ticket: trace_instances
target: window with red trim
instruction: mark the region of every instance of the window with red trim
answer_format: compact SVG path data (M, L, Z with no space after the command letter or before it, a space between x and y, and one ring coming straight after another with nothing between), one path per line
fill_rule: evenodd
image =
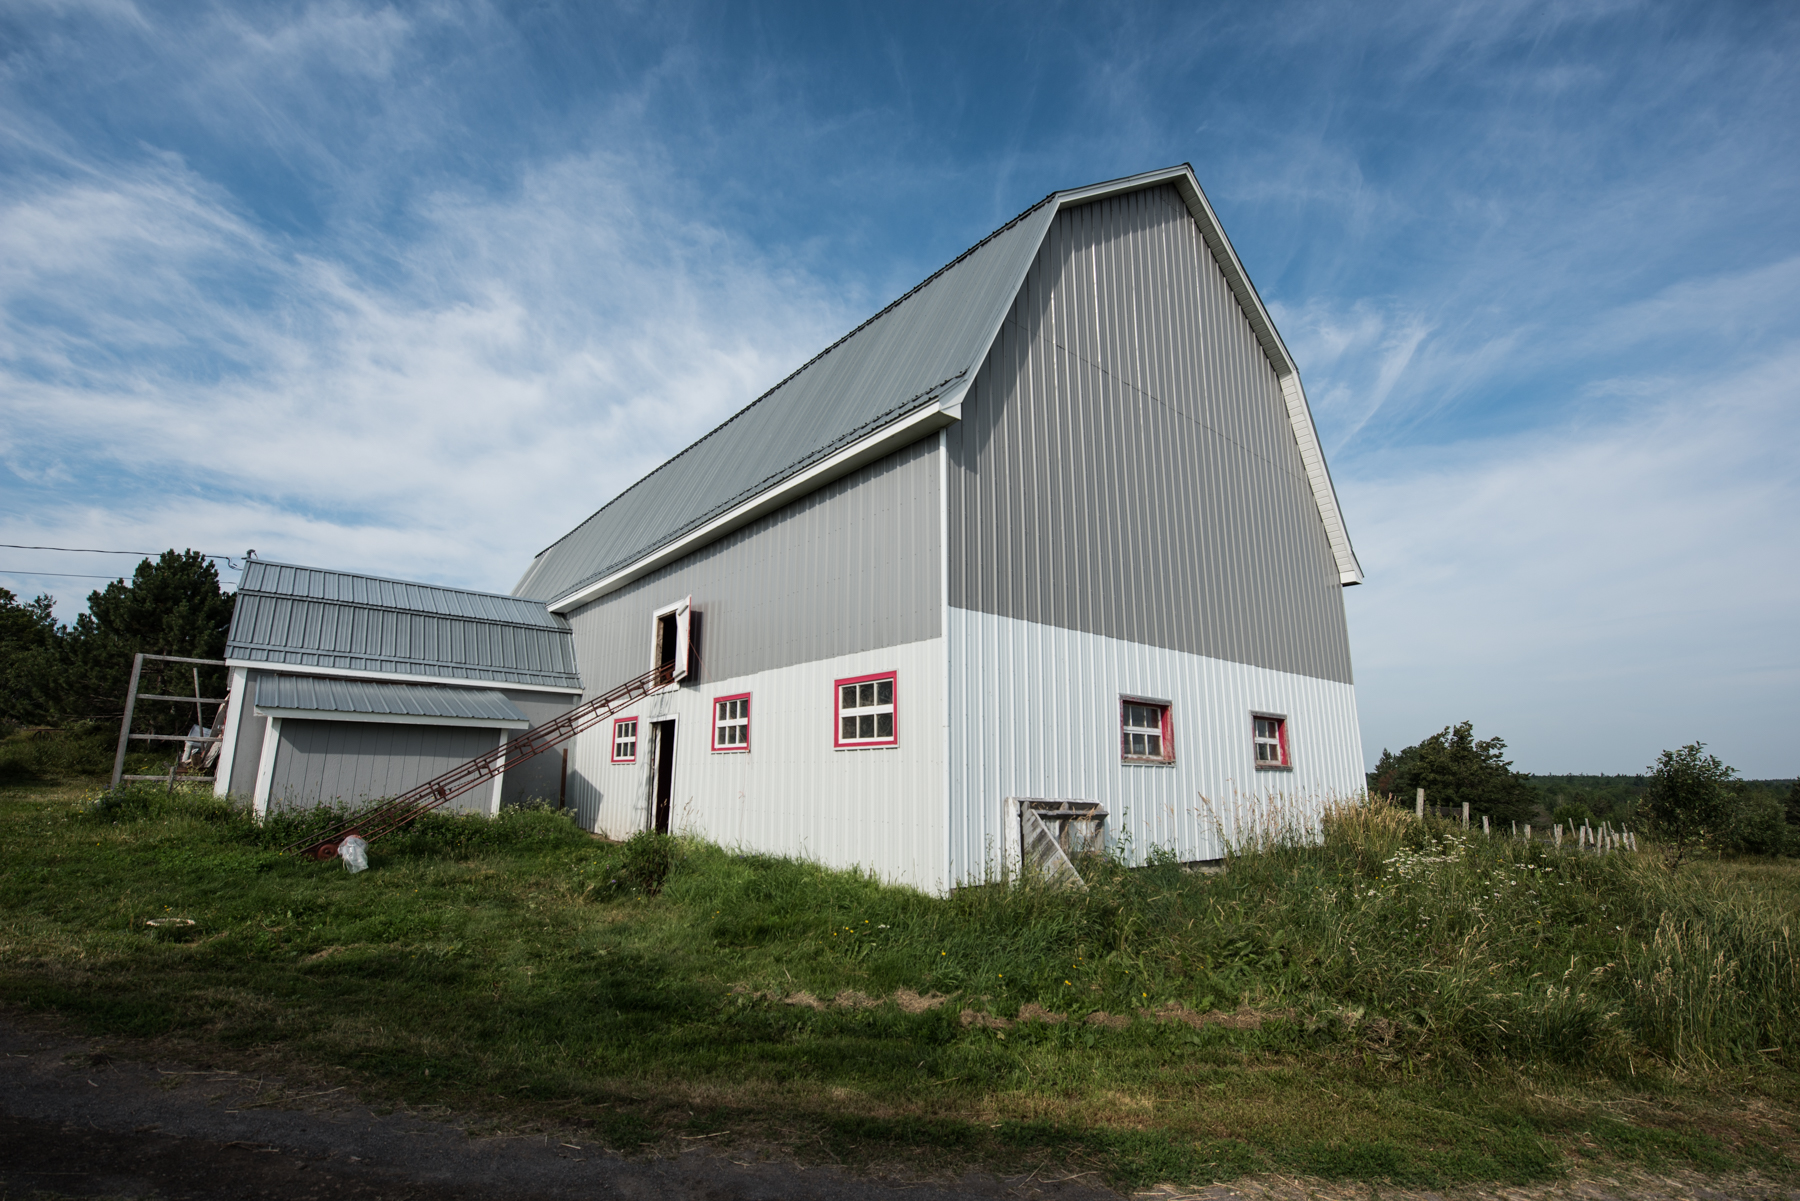
M750 693L714 699L712 750L716 752L745 752L749 750L750 714Z
M1275 715L1255 714L1253 718L1253 735L1257 769L1277 769L1291 767L1285 717Z
M897 673L889 672L838 680L834 682L836 719L835 747L893 746L898 743L897 698Z
M616 719L613 728L611 761L615 763L634 763L637 757L638 723L636 717Z
M1170 707L1168 703L1121 697L1121 757L1124 762L1153 763L1170 763L1174 761L1170 724Z

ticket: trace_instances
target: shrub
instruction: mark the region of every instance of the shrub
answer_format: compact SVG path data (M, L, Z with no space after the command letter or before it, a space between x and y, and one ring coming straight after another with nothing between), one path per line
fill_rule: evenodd
M1651 770L1651 783L1639 804L1639 814L1653 838L1663 844L1670 869L1678 868L1686 858L1727 841L1733 823L1735 794L1731 787L1736 772L1713 755L1704 754L1704 744L1696 742L1674 751L1664 750Z

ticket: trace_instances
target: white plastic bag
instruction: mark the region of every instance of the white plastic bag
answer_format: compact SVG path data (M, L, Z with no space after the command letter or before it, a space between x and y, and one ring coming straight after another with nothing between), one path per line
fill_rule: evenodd
M343 839L338 848L338 853L348 872L355 873L366 870L369 865L367 855L367 842L359 836L352 834Z

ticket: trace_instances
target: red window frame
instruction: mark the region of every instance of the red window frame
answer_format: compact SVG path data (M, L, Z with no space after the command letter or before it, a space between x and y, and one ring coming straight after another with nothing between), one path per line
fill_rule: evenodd
M750 751L751 692L714 697L712 703L711 736L711 750L716 753L741 753ZM718 706L724 703L739 700L744 702L744 717L742 723L745 727L745 741L741 744L729 744L721 745L718 741L718 731L720 723Z
M1258 712L1252 712L1252 725L1253 739L1252 748L1256 770L1285 770L1292 768L1288 736L1286 715ZM1273 721L1276 726L1276 741L1280 757L1278 762L1266 762L1256 753L1260 748L1262 740L1256 729L1257 721Z
M833 732L835 749L855 749L898 746L900 738L897 670L836 679L833 685ZM844 739L842 735L843 709L843 690L845 686L887 681L892 684L891 714L892 718L892 732L890 737L870 739Z
M1172 735L1172 703L1166 700L1122 695L1120 698L1118 724L1121 762L1127 764L1172 764L1176 761ZM1126 723L1126 707L1132 705L1156 708L1159 714L1161 756L1137 756L1128 753L1126 749L1127 728ZM1130 727L1137 730L1143 727Z
M633 716L615 718L611 728L611 740L609 746L610 762L628 764L637 762L637 749L641 727L637 724L639 719ZM616 754L619 741L618 726L627 723L634 723L634 733L632 741L633 751L631 757L621 758Z

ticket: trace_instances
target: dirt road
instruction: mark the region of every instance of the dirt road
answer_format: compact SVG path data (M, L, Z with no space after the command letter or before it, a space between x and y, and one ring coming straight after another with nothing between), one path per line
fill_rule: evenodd
M488 1132L465 1116L376 1113L342 1090L289 1086L284 1080L149 1059L147 1053L63 1035L43 1023L0 1013L0 1201L31 1197L121 1197L178 1201L253 1198L271 1201L531 1201L572 1198L738 1201L875 1198L916 1201L981 1198L1118 1199L1089 1179L1000 1178L973 1174L957 1180L909 1182L782 1162L745 1162L702 1149L658 1159L625 1159L571 1134ZM1800 1201L1800 1193L1751 1178L1724 1181L1649 1176L1621 1181L1574 1180L1532 1189L1469 1189L1457 1197L1536 1201L1562 1198L1607 1201L1707 1198L1722 1201ZM1138 1194L1139 1198L1189 1198L1207 1201L1426 1197L1394 1190L1264 1177L1196 1190L1165 1188Z

